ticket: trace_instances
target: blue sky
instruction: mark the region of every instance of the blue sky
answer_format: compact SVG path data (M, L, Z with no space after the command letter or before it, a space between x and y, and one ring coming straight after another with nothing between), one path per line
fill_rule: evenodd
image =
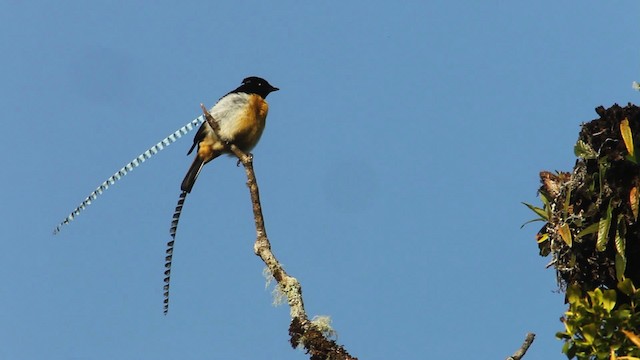
M254 154L267 228L275 252L288 271L302 282L308 315L331 315L340 343L360 359L473 357L483 359L504 358L518 348L529 330L538 335L526 359L564 359L554 333L562 328L563 296L555 292L555 274L538 255L534 239L539 223L520 229L520 225L534 216L520 202L536 202L539 170L569 170L574 164L572 149L582 122L596 118L594 107L638 101L639 93L631 90L631 81L640 79L637 1L523 2L473 1L301 3L297 1L169 2L68 2L62 3L5 1L0 4L0 104L4 112L4 139L0 144L4 172L1 198L3 283L0 292L0 359L306 359L305 354L288 346L288 307L275 307L262 275L263 263L251 252L255 235L243 170L227 157L207 165L185 205L174 256L170 315L162 316L162 272L169 225L182 178L192 160L186 155L193 133L163 151L115 185L56 237L50 231L95 187L132 158L200 114L199 103L211 104L249 75L260 75L282 90L271 95L267 128Z

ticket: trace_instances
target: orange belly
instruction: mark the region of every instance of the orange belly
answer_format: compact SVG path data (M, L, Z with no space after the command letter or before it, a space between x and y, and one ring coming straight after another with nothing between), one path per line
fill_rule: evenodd
M250 95L248 110L238 121L233 143L245 152L250 151L258 142L262 134L265 127L268 110L268 104L263 98L257 95Z

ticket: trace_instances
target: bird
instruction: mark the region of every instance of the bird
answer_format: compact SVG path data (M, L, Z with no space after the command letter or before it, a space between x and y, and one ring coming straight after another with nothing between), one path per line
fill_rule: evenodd
M250 152L258 142L263 132L268 111L268 105L265 99L269 93L279 90L271 85L264 79L253 76L244 79L239 87L222 97L209 111L220 127L217 135L207 122L203 123L196 134L192 145L187 154L191 154L197 145L198 149L196 156L181 185L181 190L190 193L203 166L226 151L226 144L234 144L244 152Z
M170 230L171 239L167 244L165 263L164 296L164 315L168 313L170 279L172 258L177 229L184 202L187 196L191 191L204 165L221 155L230 153L228 145L233 144L244 152L250 152L257 144L261 137L265 127L269 107L265 99L271 93L279 90L264 79L256 76L244 78L240 86L223 96L209 111L219 128L215 130L205 121L196 133L192 145L187 154L190 155L197 146L197 150L194 159L181 184L181 192L172 219Z

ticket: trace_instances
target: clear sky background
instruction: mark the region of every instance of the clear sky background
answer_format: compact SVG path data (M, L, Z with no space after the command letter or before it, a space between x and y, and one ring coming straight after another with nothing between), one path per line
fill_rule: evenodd
M0 359L306 359L304 352L288 347L288 306L275 307L262 275L263 263L252 253L255 233L244 171L227 157L206 166L186 203L176 242L170 315L161 314L165 243L181 180L193 158L185 156L194 132L167 148L115 185L56 237L51 230L99 184L135 156L200 114L199 103L209 106L251 74L264 77L282 90L269 96L270 110L267 128L254 154L267 228L275 252L290 273L302 282L308 315L331 315L340 343L360 359L502 359L516 351L529 331L538 335L526 359L564 359L554 333L562 329L563 295L556 293L555 274L538 255L534 235L542 224L519 227L534 216L520 201L536 203L539 170L570 170L575 162L572 149L582 122L596 118L594 107L640 101L640 93L631 90L632 80L640 80L639 2L635 1L495 1L303 2L297 1L161 2L34 2L6 1L0 2L0 105L3 111L1 219Z

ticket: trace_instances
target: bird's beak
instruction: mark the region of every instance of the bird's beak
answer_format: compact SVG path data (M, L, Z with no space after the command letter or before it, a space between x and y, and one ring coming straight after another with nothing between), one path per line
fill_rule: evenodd
M280 90L279 88L275 87L272 86L271 88L271 92L274 92Z

